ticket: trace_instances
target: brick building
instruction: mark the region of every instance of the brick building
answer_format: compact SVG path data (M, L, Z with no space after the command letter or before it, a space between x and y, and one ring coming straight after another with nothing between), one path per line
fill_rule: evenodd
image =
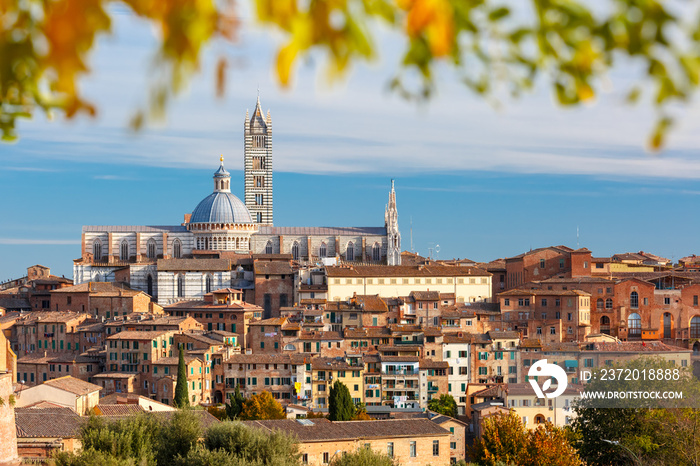
M89 314L95 318L104 318L108 319L118 316L124 316L133 313L163 314L162 307L151 301L151 297L142 291L129 289L107 282L87 282L79 285L65 287L53 290L50 295L52 311L76 311Z

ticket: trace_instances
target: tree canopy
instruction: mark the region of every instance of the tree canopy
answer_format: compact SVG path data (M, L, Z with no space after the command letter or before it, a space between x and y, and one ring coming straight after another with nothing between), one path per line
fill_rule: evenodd
M453 396L449 394L442 394L437 398L433 398L428 401L428 409L435 412L445 415L453 417L457 417L457 405L455 400Z
M487 465L491 466L516 464L520 466L538 466L545 465L568 466L579 466L584 465L570 441L570 435L563 429L554 426L548 422L528 431L517 414L511 412L507 414L498 414L484 420L482 437L476 440L474 444L470 449L470 454L474 462L479 465Z
M336 380L334 384L331 386L329 396L329 412L328 419L332 421L350 421L355 415L355 406L353 402L349 391L346 385L340 381Z
M339 0L327 1L277 0L253 0L254 20L271 31L280 31L285 37L277 52L274 70L281 86L290 86L298 61L315 53L327 56L327 74L332 79L345 75L354 63L372 60L383 53L376 41L380 31L387 28L406 39L390 88L409 99L428 99L435 90L438 68L450 70L468 89L494 103L531 89L537 81L546 82L561 105L577 105L595 98L608 84L607 72L616 64L633 65L636 75L627 97L631 103L643 98L657 108L656 124L648 143L653 148L660 147L673 120L672 104L690 102L700 83L700 13L691 2L668 3L661 0L606 0L592 3L579 0L538 0L509 4L492 0ZM0 129L5 140L17 138L16 120L40 112L59 112L70 118L83 111L94 116L97 110L80 92L79 79L90 72L88 56L95 46L96 39L112 32L111 0L9 0L0 3ZM130 124L138 129L146 120L163 114L169 99L182 90L189 77L198 70L204 46L218 39L233 41L240 27L232 1L205 0L176 2L155 2L148 0L123 0L131 13L153 26L159 40L148 75L155 76L148 105L136 112ZM216 64L217 90L223 93L228 62L222 57Z
M243 403L243 409L240 415L240 419L247 420L283 419L286 417L284 410L278 401L273 398L270 392L264 391L259 394L254 395Z

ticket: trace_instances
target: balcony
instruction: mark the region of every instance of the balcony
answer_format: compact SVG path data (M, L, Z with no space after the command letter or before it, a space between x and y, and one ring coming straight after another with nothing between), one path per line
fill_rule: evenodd
M397 369L399 370L393 370L381 371L382 375L393 376L414 376L418 377L419 373L418 371L402 369Z

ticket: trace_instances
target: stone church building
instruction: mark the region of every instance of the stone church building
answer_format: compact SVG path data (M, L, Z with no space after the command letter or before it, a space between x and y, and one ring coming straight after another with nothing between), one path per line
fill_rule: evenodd
M231 177L222 160L213 177L213 192L199 202L190 214L185 214L183 224L170 226L82 226L82 257L74 261L74 284L90 281L124 281L156 298L159 304L165 305L180 301L201 299L204 294L212 290L242 285L248 279L236 265L236 259L253 255L268 255L287 254L300 263L320 263L327 258L334 258L340 262L356 262L392 265L400 265L401 238L399 233L396 200L393 180L385 213L384 227L278 227L273 224L272 120L269 111L263 116L259 96L253 115L246 114L244 125L244 202L231 192Z

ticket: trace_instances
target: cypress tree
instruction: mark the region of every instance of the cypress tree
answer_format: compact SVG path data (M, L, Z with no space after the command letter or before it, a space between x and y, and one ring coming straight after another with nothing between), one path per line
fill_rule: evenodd
M329 400L329 415L328 419L332 421L347 421L352 419L355 413L355 407L348 389L346 385L337 380L330 389Z
M182 347L180 347L179 352L178 372L174 398L174 406L181 408L189 407L189 400L186 367L184 357L184 352Z
M229 394L229 404L226 405L226 414L228 419L232 420L238 417L242 411L245 400L243 396L240 391L240 385L237 383L234 394Z

